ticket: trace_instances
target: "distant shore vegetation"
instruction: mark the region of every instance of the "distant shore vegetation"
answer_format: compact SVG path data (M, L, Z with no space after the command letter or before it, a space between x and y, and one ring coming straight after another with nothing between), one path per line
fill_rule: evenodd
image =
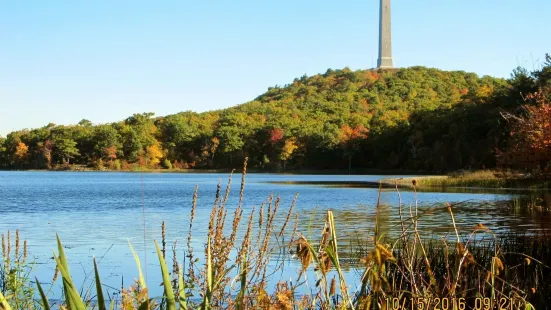
M0 169L70 169L131 171L141 169L221 169L232 167L248 156L250 168L271 171L342 169L380 169L437 172L441 173L463 169L513 169L539 174L549 174L551 162L551 56L547 55L540 68L531 72L522 68L514 69L509 80L460 71L446 71L418 66L393 70L328 70L323 74L299 77L288 85L271 87L263 94L251 101L228 109L199 113L189 111L161 117L149 113L135 114L119 122L98 125L84 119L75 125L59 125L51 123L41 128L18 130L0 138Z

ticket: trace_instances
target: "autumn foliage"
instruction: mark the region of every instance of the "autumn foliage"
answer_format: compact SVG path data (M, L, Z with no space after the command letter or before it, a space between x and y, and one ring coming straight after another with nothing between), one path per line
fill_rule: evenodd
M0 169L39 169L65 166L112 167L131 170L161 167L166 169L209 168L230 168L248 156L250 168L271 169L364 169L368 168L436 172L440 173L460 169L480 169L504 166L519 168L544 168L549 160L548 131L549 101L551 97L551 57L547 57L542 67L532 72L521 68L514 69L510 79L495 78L462 71L446 71L418 66L393 70L373 70L329 69L324 73L301 77L286 85L270 87L265 93L244 104L221 110L198 113L190 111L159 117L151 113L135 114L122 121L105 124L94 124L87 119L70 126L51 124L38 128L15 131L0 139ZM525 96L540 91L543 95ZM501 117L509 114L508 123Z
M15 157L20 161L23 161L28 155L28 147L25 143L21 142L20 141L17 145L15 153Z
M550 172L551 158L551 105L544 91L540 91L530 94L526 98L527 104L523 106L524 112L522 115L518 116L507 114L506 118L512 122L507 151L499 153L501 163L510 166L522 167L541 170L544 172Z

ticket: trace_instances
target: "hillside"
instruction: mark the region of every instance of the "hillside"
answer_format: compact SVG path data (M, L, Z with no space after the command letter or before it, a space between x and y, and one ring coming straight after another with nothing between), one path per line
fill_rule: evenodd
M41 128L13 132L0 139L0 167L10 169L50 168L74 164L113 169L132 169L139 165L151 167L161 166L167 168L211 168L234 167L248 155L250 167L269 169L340 169L353 168L412 169L430 171L491 167L496 165L495 150L505 148L507 132L501 110L514 110L521 102L520 92L535 92L543 71L530 73L518 68L509 80L501 79L459 71L446 71L421 67L411 67L393 71L352 70L329 70L323 74L299 77L288 85L272 87L252 101L227 109L203 113L187 112L157 118L151 113L136 114L118 123L95 125L86 120L71 126L50 124Z

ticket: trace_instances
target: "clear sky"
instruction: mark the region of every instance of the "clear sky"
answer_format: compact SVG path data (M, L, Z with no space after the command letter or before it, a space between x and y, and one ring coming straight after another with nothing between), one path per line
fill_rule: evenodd
M85 118L97 123L121 120L135 113L148 112L165 115L187 110L202 111L224 108L252 100L270 86L283 85L304 74L311 75L324 72L329 68L367 69L376 65L378 36L378 0L321 1L306 0L248 1L237 0L199 1L180 0L176 1L100 0L88 1L0 0L0 136L13 130L43 126L51 122L58 124L73 124ZM519 65L532 69L541 61L546 52L551 53L551 0L414 0L392 0L393 57L395 66L404 67L418 65L448 69L457 69L507 78L512 69Z

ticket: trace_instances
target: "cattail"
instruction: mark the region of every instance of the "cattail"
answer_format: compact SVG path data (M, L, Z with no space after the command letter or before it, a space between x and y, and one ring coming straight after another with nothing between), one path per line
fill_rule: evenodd
M329 255L324 251L323 251L318 254L318 258L320 262L320 267L323 274L325 274L330 270L331 266L331 261Z
M162 238L162 250L163 258L165 258L166 248L166 238L165 227L165 223L163 220L161 228Z
M297 239L296 255L300 258L303 271L304 270L306 270L310 264L310 263L312 259L312 254L307 245L308 245L308 241L307 240L304 236L300 236L298 240Z
M418 180L414 179L412 180L412 184L414 187L417 186L417 181Z
M334 296L336 293L336 279L334 276L331 281L330 288L330 293L329 291L330 296Z
M330 230L330 228L327 222L325 222L325 225L322 232L322 238L320 242L320 245L319 250L322 251L325 247L327 244L329 240Z

